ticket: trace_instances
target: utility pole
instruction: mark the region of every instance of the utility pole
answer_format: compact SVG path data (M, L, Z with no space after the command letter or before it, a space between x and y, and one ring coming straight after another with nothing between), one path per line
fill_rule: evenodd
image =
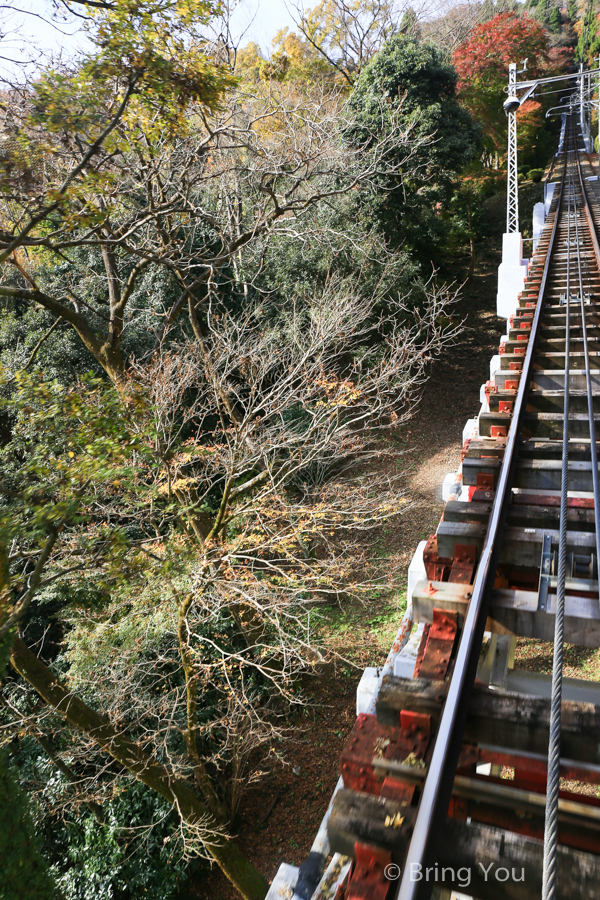
M594 151L594 142L592 134L593 93L592 76L590 71L588 70L586 81L586 117L587 139L587 148L590 153Z
M507 171L507 220L506 233L519 233L518 186L517 159L517 129L516 114L519 104L516 94L517 66L514 62L509 65L508 97L504 104L508 118L508 148ZM510 100L515 101L511 104Z
M517 126L516 115L521 103L517 95L517 74L526 70L526 59L519 71L515 63L509 64L508 95L502 106L508 118L507 192L507 219L506 231L503 236L502 262L498 271L497 313L501 317L509 319L518 304L517 297L523 286L527 273L527 261L523 260L523 246L522 237L519 227L517 156Z
M592 141L591 136L591 110L590 106L591 94L591 77L588 72L582 70L582 79L581 108L583 117L582 122L582 129L584 144L584 148L586 152L590 152L590 145Z
M580 126L585 149L587 145L585 137L584 108L584 95L583 86L584 84L583 61L580 64L579 90L580 110Z

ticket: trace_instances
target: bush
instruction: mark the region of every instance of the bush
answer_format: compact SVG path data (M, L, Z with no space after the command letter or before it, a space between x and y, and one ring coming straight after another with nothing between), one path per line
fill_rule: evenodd
M528 179L535 183L539 183L542 179L544 174L544 169L538 168L536 169L531 169L527 174Z
M480 155L481 133L468 112L458 101L456 91L456 72L442 52L430 42L420 43L403 35L396 35L388 41L361 71L348 102L347 112L354 121L345 131L346 141L355 146L372 146L376 140L388 140L400 122L413 128L412 136L424 139L424 144L407 162L405 149L399 141L388 161L409 169L404 175L394 174L378 178L378 190L364 197L364 221L376 223L395 250L400 247L413 252L413 258L430 271L431 261L440 259L447 233L445 216L453 193L453 178ZM410 191L404 188L410 171Z
M42 853L41 843L36 832L33 809L26 795L20 788L14 771L10 768L5 751L0 754L0 846L2 850L0 857L0 900L58 900L63 896L57 889L49 870L47 862Z
M119 785L114 797L102 805L107 824L101 825L83 808L79 816L69 818L63 823L53 825L54 849L59 861L54 867L57 882L67 900L157 900L169 900L175 895L185 875L186 865L177 836L177 815L163 799L139 782Z
M548 21L548 26L550 31L556 34L560 34L562 27L562 16L560 8L558 6L554 6L550 14Z

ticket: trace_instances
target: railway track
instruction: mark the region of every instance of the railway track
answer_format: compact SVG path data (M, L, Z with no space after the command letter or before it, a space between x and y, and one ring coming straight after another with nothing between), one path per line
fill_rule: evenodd
M478 419L478 433L463 446L462 493L448 500L437 532L427 543L422 557L426 575L412 591L412 613L419 634L388 667L370 711L359 715L339 762L343 785L336 793L318 851L336 853L326 878L314 893L300 877L294 896L360 900L425 900L459 895L487 900L521 900L543 896L566 900L600 897L600 684L562 678L562 643L600 648L600 606L598 580L600 495L594 419L600 415L600 210L592 170L573 121L567 119L564 150L557 162L555 187L546 223L500 354L500 366L485 387L486 402ZM519 637L555 642L553 678L514 667L515 647Z

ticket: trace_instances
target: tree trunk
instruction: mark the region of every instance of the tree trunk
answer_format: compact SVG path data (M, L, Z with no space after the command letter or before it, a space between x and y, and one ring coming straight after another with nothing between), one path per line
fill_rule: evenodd
M34 655L20 638L15 638L11 655L11 665L37 692L44 700L61 714L69 724L83 731L139 780L159 793L173 805L188 824L200 826L208 832L212 830L215 834L204 841L204 845L226 876L246 900L263 900L268 890L267 882L231 840L218 836L218 824L205 806L182 778L175 776L150 756L136 743L116 731L107 718L94 710L60 684L48 667Z
M472 208L470 199L468 196L466 200L468 213L469 229L470 253L470 260L467 278L467 284L472 279L476 262L475 236L473 231Z
M186 704L187 728L184 735L189 757L193 761L195 778L207 805L215 819L222 824L226 823L228 816L225 808L221 803L213 787L198 750L197 732L198 728L197 713L197 674L195 669L194 658L188 643L189 635L187 616L193 602L193 594L189 594L180 606L178 620L178 634L180 655L184 672L186 687Z
M117 388L122 380L124 371L124 365L121 350L121 340L124 322L124 311L119 273L114 250L102 243L102 253L105 269L109 294L110 318L107 337L101 349L103 360L102 364Z

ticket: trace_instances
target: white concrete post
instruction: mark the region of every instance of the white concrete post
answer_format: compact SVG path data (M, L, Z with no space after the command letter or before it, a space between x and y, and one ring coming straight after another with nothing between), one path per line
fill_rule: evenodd
M518 294L522 291L528 270L527 261L522 259L523 248L521 232L515 233L504 233L503 238L502 262L498 270L497 316L508 319L515 311L518 304Z
M539 202L534 205L533 212L533 254L535 252L543 230L545 221L545 205L543 202Z

